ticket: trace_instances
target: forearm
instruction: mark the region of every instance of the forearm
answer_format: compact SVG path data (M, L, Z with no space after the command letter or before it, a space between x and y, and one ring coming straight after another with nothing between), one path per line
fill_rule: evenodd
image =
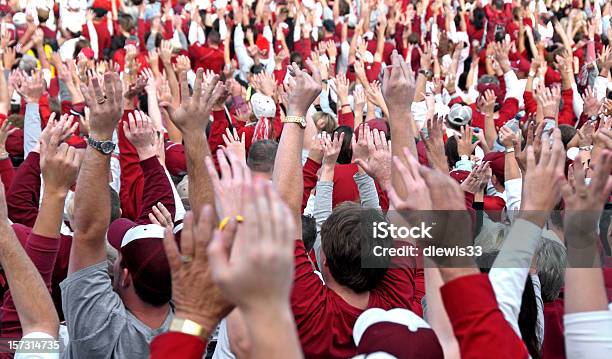
M374 180L367 173L357 172L353 177L355 182L357 185L361 203L362 206L368 208L380 208L378 193L375 184Z
M43 193L43 197L39 212L36 221L32 230L32 233L46 237L59 238L60 234L61 225L63 218L64 202L66 197L67 191L60 189L55 189L45 183Z
M108 181L110 174L110 156L103 154L90 146L88 146L78 176L74 200L74 238L72 244L69 267L69 273L73 273L88 266L102 261L106 259L105 242L105 237L110 221L110 197ZM92 137L98 140L108 140L112 139L112 133L106 134L92 133Z
M215 206L215 201L214 190L211 177L205 165L204 158L211 156L206 138L202 129L202 133L183 133L185 153L186 157L187 171L189 178L189 184L188 189L190 205L195 217L199 219L199 214L205 205L210 205L214 210Z
M5 218L0 226L0 262L3 268L20 321L23 333L25 334L37 331L44 332L53 336L58 336L59 320L50 295L41 277L36 268L25 252Z
M26 109L24 119L24 154L27 158L27 156L37 144L42 132L41 127L41 121L39 107L39 103L26 103Z
M303 185L303 180L302 176L296 176L296 174L302 173L301 158L304 134L304 130L297 124L289 123L285 123L280 140L276 156L273 177L273 182L281 198L291 210L296 219L297 223L301 223L301 208Z
M410 111L410 107L407 109L390 109L390 128L393 140L391 144L392 155L400 158L404 158L403 148L407 148L410 153L414 158L418 158L414 136L410 123L412 120L412 115ZM392 174L392 185L400 196L406 196L407 194L403 181L401 173L393 165ZM406 122L406 118L402 119L396 117L408 117Z
M288 302L287 305L281 307L272 305L268 306L266 310L252 310L254 311L243 310L249 333L252 345L253 358L276 358L280 359L289 358L303 358L303 355L296 331L296 325Z

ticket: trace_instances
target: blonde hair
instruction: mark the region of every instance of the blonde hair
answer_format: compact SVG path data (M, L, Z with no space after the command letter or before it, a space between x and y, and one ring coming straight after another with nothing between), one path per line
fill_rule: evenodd
M322 111L318 111L312 115L312 119L317 126L317 122L321 119L325 119L325 124L322 129L316 128L322 132L326 132L331 134L335 129L337 125L335 118L331 115L327 113Z

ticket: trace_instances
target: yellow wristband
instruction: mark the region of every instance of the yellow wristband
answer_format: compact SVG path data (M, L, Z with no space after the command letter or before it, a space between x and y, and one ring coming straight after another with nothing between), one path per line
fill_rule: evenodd
M244 219L241 215L237 215L233 217L231 217L227 216L222 219L219 225L219 229L222 230L226 227L229 222L231 218L235 218L238 223L242 223L244 220Z

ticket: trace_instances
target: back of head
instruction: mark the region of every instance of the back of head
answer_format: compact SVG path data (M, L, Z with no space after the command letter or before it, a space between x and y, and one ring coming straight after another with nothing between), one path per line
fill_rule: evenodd
M567 148L567 145L576 134L577 131L575 127L568 125L562 124L558 126L561 133L561 138L565 148Z
M338 155L337 163L342 164L350 164L352 161L352 151L351 142L354 132L352 128L348 126L338 126L334 131L334 133L344 133L344 137L339 156Z
M210 45L219 45L221 41L220 34L217 30L213 29L208 33L207 39Z
M351 202L344 202L334 208L332 213L323 224L321 228L321 243L331 275L338 284L349 288L358 294L374 289L385 275L390 259L384 256L376 257L373 254L375 246L390 247L393 243L392 238L372 238L372 226L374 222L386 221L381 212L376 209L362 207L358 204Z
M550 302L557 299L564 284L564 275L567 262L566 253L566 248L559 242L555 240L543 237L541 245L537 253L537 263L538 275L541 285L541 294L544 302Z
M272 173L274 165L276 154L278 147L278 143L272 140L265 139L252 143L248 153L247 164L250 169L255 172L266 173Z

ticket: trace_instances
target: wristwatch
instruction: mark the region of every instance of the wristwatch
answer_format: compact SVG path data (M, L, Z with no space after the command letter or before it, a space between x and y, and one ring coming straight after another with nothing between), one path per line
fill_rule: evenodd
M536 73L534 71L530 70L528 74L528 77L535 77Z
M281 122L286 123L295 123L299 125L300 125L301 128L305 128L306 126L305 116L286 116L284 120Z
M202 337L205 331L202 326L195 322L188 319L174 318L170 325L169 331L178 332L195 336L202 338L202 339L208 339Z
M109 141L100 141L96 140L91 137L88 137L87 140L88 145L99 151L104 155L108 155L112 154L116 146L115 142Z

